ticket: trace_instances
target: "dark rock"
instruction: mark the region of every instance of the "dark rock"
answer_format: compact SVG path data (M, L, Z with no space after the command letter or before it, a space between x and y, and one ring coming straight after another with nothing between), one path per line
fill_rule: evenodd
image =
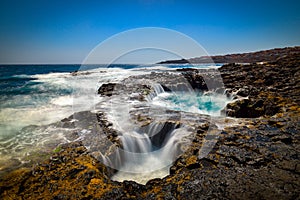
M160 64L175 64L196 63L251 63L264 62L268 62L273 61L282 57L289 55L299 54L300 52L300 46L294 47L278 48L274 49L261 51L248 53L234 54L224 55L210 56L206 56L198 57L190 59L172 60L164 61L157 63Z
M174 129L175 129L176 125L176 124L169 122L165 122L167 123L164 123L162 128L159 132L154 135L150 137L152 143L155 147L159 148L163 145L165 144L165 140Z
M232 64L224 65L220 70L228 94L233 95L237 92L236 101L227 105L225 111L229 116L248 119L234 119L226 118L227 127L217 137L208 131L217 127L214 122L210 123L208 117L184 113L189 119L181 119L180 123L192 124L194 134L189 146L176 160L170 168L170 175L161 179L149 180L145 186L132 181L125 181L121 183L109 180L115 171L105 166L96 159L93 153L100 149L108 155L112 155L115 151L113 147L122 146L118 140L118 132L112 128L112 124L107 120L105 114L100 112L96 114L85 112L76 113L73 117L78 120L75 126L90 130L91 134L87 136L91 142L85 145L90 147L89 152L80 141L61 145L62 149L43 162L30 169L19 169L0 179L0 199L7 199L162 199L299 199L300 194L299 189L300 170L299 157L300 153L299 144L299 134L300 130L299 119L300 114L299 75L299 53L293 51L293 55L280 56L277 61L261 64L252 64L246 65ZM204 80L213 80L212 72L208 75L203 74L198 71L186 69L178 72L178 76L166 80L167 73L149 75L171 91L182 88L186 80L195 89L206 90ZM149 86L134 86L112 83L100 87L98 91L100 95L110 96L122 92L148 93L154 90ZM162 131L152 137L152 142L159 147L164 141L169 131L179 126L178 117L170 117L166 121ZM206 143L215 140L216 143L208 155L200 159L199 155ZM116 146L108 146L99 136L99 131L105 135L110 143ZM241 55L223 57L229 60L237 59ZM67 118L59 122L67 124L74 118ZM263 57L277 57L277 55L271 55L268 50ZM140 121L152 121L145 116L140 116ZM216 91L224 89L217 84ZM179 79L179 74L184 75L184 79ZM285 48L284 53L293 50ZM256 54L249 54L247 60ZM239 98L248 96L247 100Z
M226 113L227 116L241 118L253 118L260 117L265 115L272 116L279 112L282 105L281 106L282 101L276 97L268 95L264 93L260 93L256 98L252 97L245 99L237 100L233 103L229 103L226 107L227 108L222 111L222 113Z
M102 84L100 88L98 90L98 94L102 95L103 96L112 96L116 86L120 86L119 84L115 83L108 83L106 84Z

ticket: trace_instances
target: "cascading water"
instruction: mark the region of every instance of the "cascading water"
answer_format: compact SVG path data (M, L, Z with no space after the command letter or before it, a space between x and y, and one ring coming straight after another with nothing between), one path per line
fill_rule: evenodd
M148 102L151 102L153 99L154 98L160 94L165 92L161 84L153 84L153 86L152 86L154 91L147 95L146 98Z
M151 124L148 133L137 133L139 132L124 133L120 138L123 145L123 149L120 153L122 158L123 164L119 170L112 178L112 180L120 181L127 180L132 180L142 184L144 184L149 180L156 178L163 178L169 174L169 168L175 158L181 153L179 144L183 143L182 138L191 134L185 127L181 127L176 129L173 126L172 129L168 130L166 135L162 134L166 132L160 132L161 127L165 124L157 124L155 125ZM161 134L163 135L161 141L155 140L154 136L160 136ZM157 144L160 144L159 148Z
M144 185L149 180L156 178L162 178L168 175L170 166L174 160L181 152L179 143L183 143L182 138L192 133L184 127L180 127L174 123L162 122L155 121L146 126L136 128L136 126L126 119L126 124L124 120L126 116L122 116L121 112L118 108L118 111L115 115L114 120L117 125L124 127L124 122L126 128L122 128L122 133L119 137L122 143L123 148L118 153L122 162L122 164L115 175L112 178L112 180L120 181L127 180L133 180ZM163 88L160 84L154 84L152 87L153 91L147 95L148 104L157 96L165 92ZM122 112L126 115L128 113ZM126 109L130 111L130 108Z
M176 125L176 120L171 123L168 119L156 119L152 113L149 115L154 120L148 125L137 128L136 124L129 120L130 117L128 113L134 108L133 103L129 104L123 98L122 102L115 101L119 106L113 106L114 116L110 121L113 121L116 129L120 130L121 134L119 137L122 144L122 149L119 149L117 163L118 172L111 178L117 181L132 180L142 184L154 178L163 178L169 174L169 168L176 158L182 154L183 145L188 145L192 142L188 139L193 132L189 127ZM176 88L176 92L165 92L161 84L153 84L151 92L146 97L147 103L150 107L151 112L155 112L154 109L163 112L167 109L191 112L197 113L201 113L199 105L207 106L213 108L211 113L221 109L223 104L217 107L218 103L224 101L223 97L216 95L216 98L209 96L195 96L195 94L188 91L181 91L180 88L187 88L182 85ZM166 113L160 113L157 116L166 116Z

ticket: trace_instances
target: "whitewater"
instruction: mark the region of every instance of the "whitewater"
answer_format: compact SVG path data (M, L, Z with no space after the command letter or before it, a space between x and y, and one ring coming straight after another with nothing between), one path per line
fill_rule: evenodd
M123 163L118 173L113 176L112 180L133 180L143 183L152 178L167 176L172 159L165 159L171 156L166 152L173 152L177 155L174 145L180 138L187 136L192 132L185 127L171 130L162 149L153 147L149 137L160 129L157 124L151 124L152 130L137 130L135 126L127 122L125 116L129 106L132 110L138 102L116 99L112 110L112 100L101 96L97 92L99 87L105 83L117 83L131 76L147 75L155 71L166 71L189 66L174 65L170 66L145 65L138 67L134 65L119 65L109 68L102 68L96 67L87 71L80 71L80 66L76 65L59 66L55 65L47 66L0 66L0 79L0 167L1 173L23 166L29 166L47 157L60 144L82 139L85 129L76 137L72 135L75 129L62 127L59 122L77 112L86 111L96 112L100 109L107 111L107 117L113 123L113 127L123 133L119 137L123 144L124 152L123 159L128 162ZM214 95L198 93L194 95L182 92L174 93L166 91L159 84L153 85L156 94L149 94L147 100L149 107L160 108L186 112L218 116L227 103L231 101L226 95L218 94ZM209 65L197 66L203 68L212 67ZM155 169L155 173L149 169L150 165ZM143 177L137 174L145 172ZM136 171L131 171L134 164ZM125 109L122 111L122 104Z

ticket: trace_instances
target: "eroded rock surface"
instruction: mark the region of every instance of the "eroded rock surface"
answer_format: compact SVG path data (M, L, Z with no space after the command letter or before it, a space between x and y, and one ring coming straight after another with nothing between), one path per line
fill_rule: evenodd
M111 181L110 177L116 172L102 164L89 153L82 143L78 142L62 145L60 152L53 154L51 158L30 169L20 169L1 178L0 189L0 197L4 199L144 199L299 199L300 177L300 163L299 158L300 152L299 137L300 127L299 119L300 115L299 80L299 54L286 56L271 63L243 65L229 64L220 68L221 74L228 93L235 96L236 101L228 105L224 112L233 118L224 119L227 125L217 137L208 137L209 125L204 122L195 127L194 137L190 146L173 164L170 169L170 175L162 179L154 179L143 185L130 181L119 182ZM113 130L103 115L97 114L99 126L111 141L115 141L117 134ZM204 143L211 140L217 140L215 146L205 158L199 158L199 153ZM185 78L195 83L195 88L201 79L189 71L185 71ZM145 86L144 93L149 93L152 89ZM103 90L107 97L111 95L110 90ZM139 116L141 122L152 120ZM89 116L86 112L81 116ZM65 120L66 125L71 122ZM194 76L192 80L188 76Z

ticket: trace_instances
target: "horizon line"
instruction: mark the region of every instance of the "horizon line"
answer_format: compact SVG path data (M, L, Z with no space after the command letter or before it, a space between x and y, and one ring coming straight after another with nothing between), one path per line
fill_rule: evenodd
M293 46L275 47L268 49L264 49L251 51L245 52L230 52L222 54L216 54L208 56L201 56L195 57L185 58L186 60L203 57L223 56L225 56L239 54L244 54L260 52L272 50L290 48L296 48L300 47L300 45L295 45ZM0 63L0 65L110 65L112 64L104 63L93 63L89 64L75 63ZM112 63L117 65L120 64L128 64L136 65L155 64L159 64L159 62L170 61L174 60L175 59L166 59L164 60L156 61L156 63ZM181 59L177 59L175 60L180 60ZM198 63L201 64L205 64L203 63ZM198 64L196 63L195 63L193 64ZM208 62L207 64L209 64Z

